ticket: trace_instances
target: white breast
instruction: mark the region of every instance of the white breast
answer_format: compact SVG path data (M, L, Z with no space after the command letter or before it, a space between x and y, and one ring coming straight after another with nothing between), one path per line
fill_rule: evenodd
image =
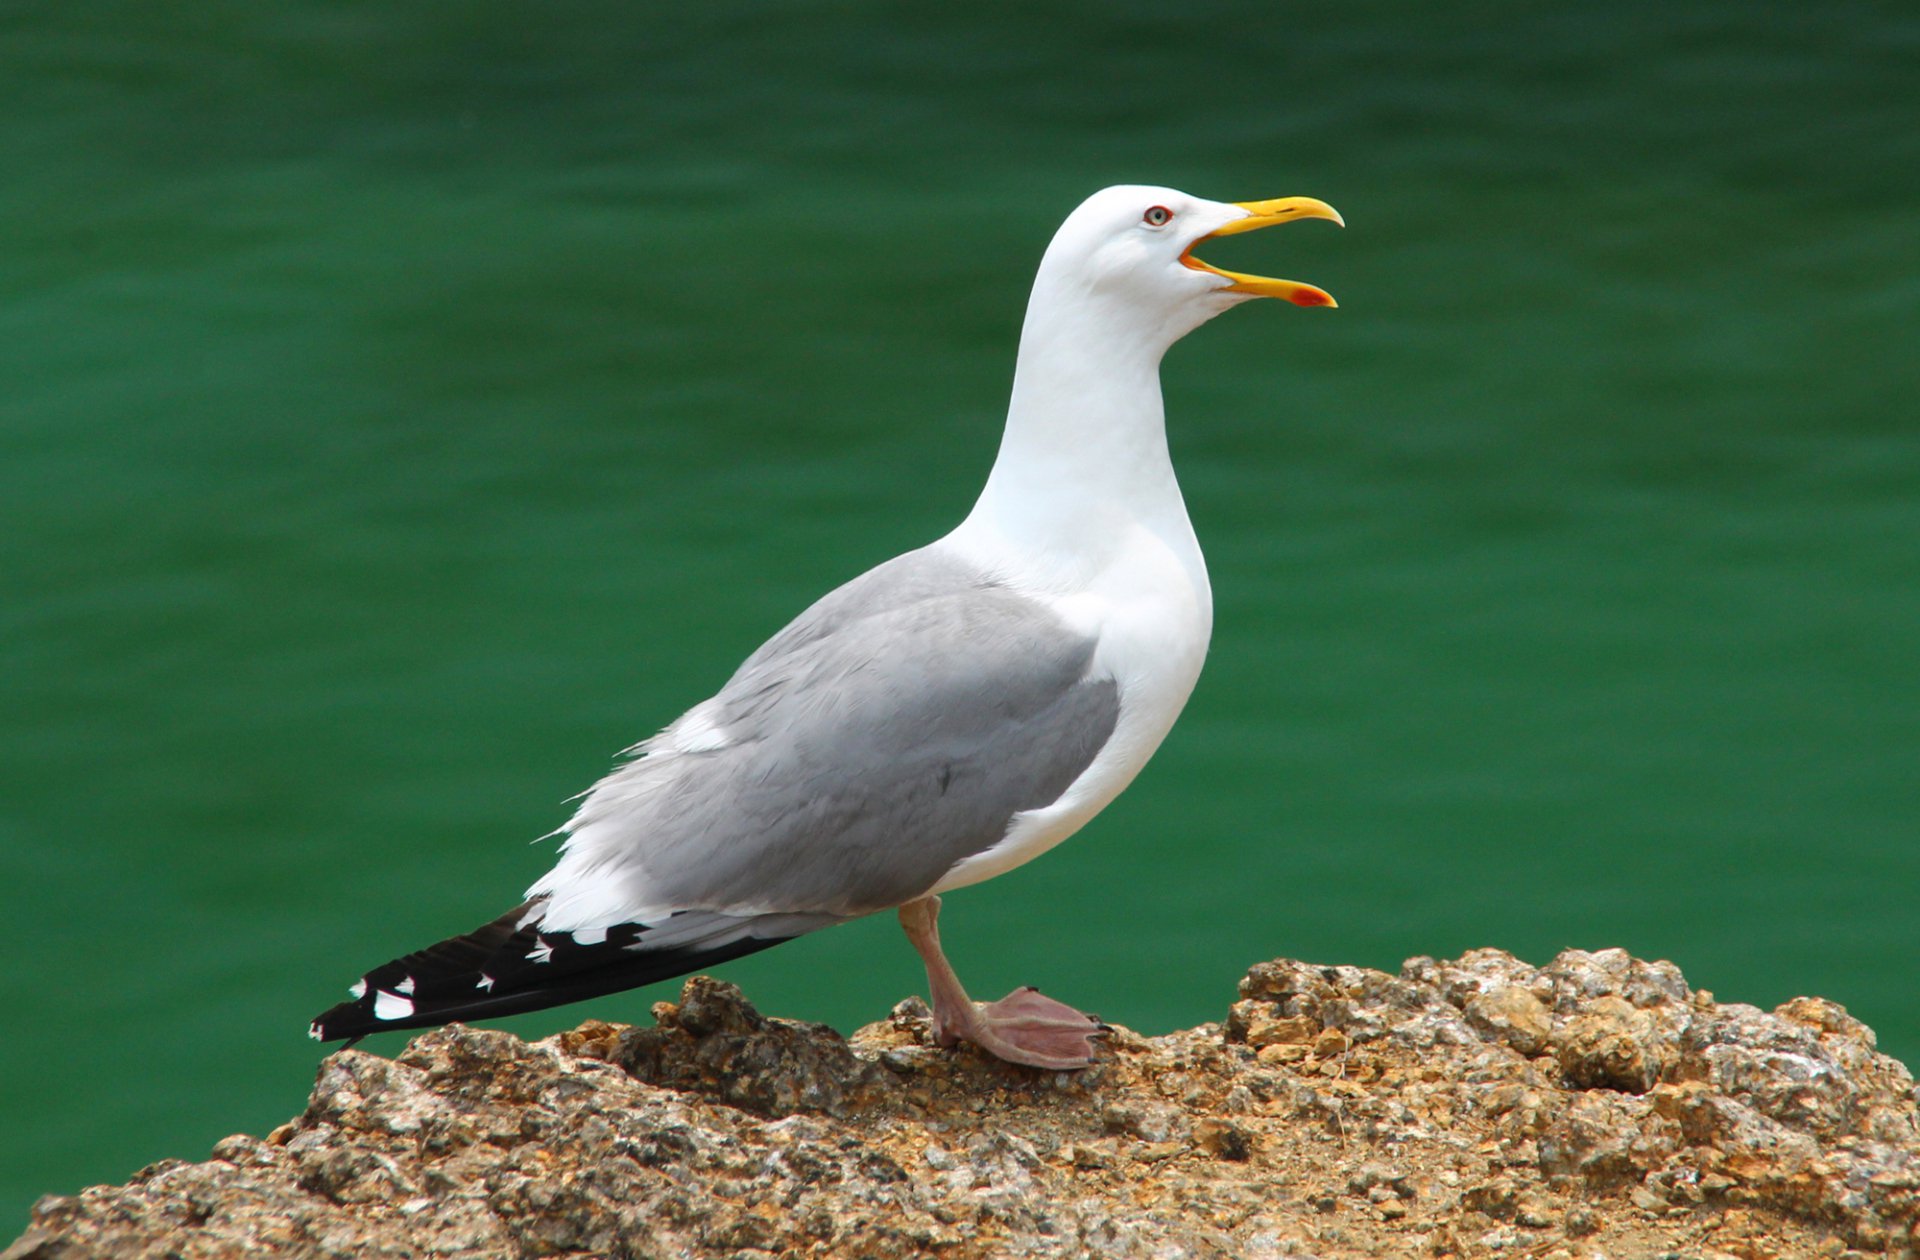
M957 864L933 891L942 892L984 881L1031 860L1073 834L1118 795L1141 770L1174 724L1199 677L1213 625L1211 594L1201 554L1183 515L1171 538L1136 525L1102 549L1104 564L1097 572L1073 574L1007 572L1008 555L977 530L963 528L936 545L953 547L974 563L999 571L1014 588L1045 602L1076 630L1098 637L1089 676L1112 678L1118 685L1120 708L1114 733L1084 772L1050 805L1015 815L1002 842Z

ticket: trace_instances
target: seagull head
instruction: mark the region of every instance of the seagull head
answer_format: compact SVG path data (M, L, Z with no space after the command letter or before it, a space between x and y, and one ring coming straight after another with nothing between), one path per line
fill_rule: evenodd
M1344 227L1341 217L1329 204L1306 196L1233 203L1209 201L1164 186L1126 185L1107 188L1086 199L1063 223L1045 254L1035 293L1050 292L1053 300L1126 309L1153 319L1172 342L1231 306L1256 298L1279 298L1301 306L1336 306L1333 296L1312 284L1223 270L1197 258L1194 251L1215 239L1307 218L1324 219Z

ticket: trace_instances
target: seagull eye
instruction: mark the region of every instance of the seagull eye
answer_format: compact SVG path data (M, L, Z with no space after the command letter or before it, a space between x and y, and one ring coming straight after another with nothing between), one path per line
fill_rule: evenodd
M1149 208L1143 215L1143 223L1153 227L1160 227L1166 225L1173 217L1173 212L1164 206L1156 205Z

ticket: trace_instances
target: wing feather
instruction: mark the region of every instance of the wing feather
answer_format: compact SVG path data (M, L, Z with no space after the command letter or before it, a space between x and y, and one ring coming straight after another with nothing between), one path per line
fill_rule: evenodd
M1084 771L1113 732L1120 706L1116 683L1092 673L1096 640L1071 630L1050 608L935 550L922 549L881 566L819 601L748 659L724 688L590 790L570 824L560 863L528 893L549 900L543 928L565 930L656 919L692 908L740 913L862 914L899 904L929 891L954 864L999 842L1015 814L1051 803Z

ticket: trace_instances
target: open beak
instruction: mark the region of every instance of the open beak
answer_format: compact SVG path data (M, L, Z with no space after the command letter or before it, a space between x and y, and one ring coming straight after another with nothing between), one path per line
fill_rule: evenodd
M1310 197L1290 197L1234 204L1248 212L1247 217L1235 220L1197 240L1182 253L1180 261L1189 268L1222 276L1232 282L1222 291L1257 296L1282 298L1300 306L1338 306L1332 296L1320 288L1299 282L1237 273L1214 267L1194 257L1192 250L1210 240L1305 218L1325 219L1344 227L1344 220L1329 204Z

